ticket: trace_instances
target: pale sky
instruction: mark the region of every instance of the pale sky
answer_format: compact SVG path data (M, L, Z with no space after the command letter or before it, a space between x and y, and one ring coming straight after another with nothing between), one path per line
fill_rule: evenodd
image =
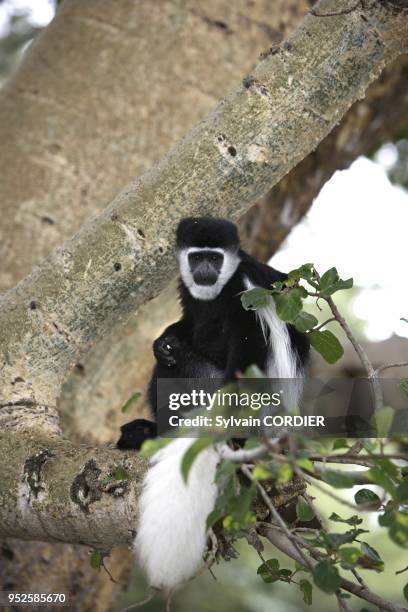
M323 188L303 222L295 227L278 253L272 258L271 263L274 267L287 271L307 262L314 263L319 271L323 272L332 266L336 266L342 278L353 277L355 284L365 289L356 299L354 305L355 314L368 322L366 332L370 340L381 340L390 337L393 333L408 337L408 324L400 321L400 317L408 317L408 291L406 283L408 224L408 193L401 188L391 185L384 168L396 158L394 145L386 145L378 153L375 162L363 157L356 160L348 170L337 172Z
M7 32L7 27L9 16L12 13L19 12L28 14L30 22L34 25L43 26L47 25L54 15L55 10L54 3L50 0L4 0L0 5L0 36L4 36Z

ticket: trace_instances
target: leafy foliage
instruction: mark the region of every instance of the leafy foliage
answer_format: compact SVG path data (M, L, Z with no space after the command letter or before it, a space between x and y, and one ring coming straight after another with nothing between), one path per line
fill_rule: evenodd
M376 512L379 526L387 532L395 547L408 549L408 456L403 466L395 457L395 444L399 439L394 436L393 422L395 411L386 406L378 409L373 420L378 439L361 439L356 448L356 441L345 438L318 441L292 435L284 454L278 457L276 448L265 445L264 454L241 470L239 462L222 461L217 469L216 482L219 492L215 507L207 519L207 526L213 528L228 544L225 558L231 559L230 544L236 539L245 537L248 543L254 546L263 561L256 572L265 584L283 582L297 587L305 604L312 606L314 585L324 593L343 598L348 597L342 576L346 572L352 572L348 579L358 577L357 571L385 572L386 568L380 552L364 539L370 539L370 531L363 528L364 513ZM319 275L312 264L306 264L288 273L286 281L274 283L269 289L255 288L241 295L242 306L249 311L273 306L281 319L307 335L313 348L329 363L335 363L343 354L343 349L336 335L315 317L304 309L305 299L326 300L338 323L344 326L331 298L336 292L352 288L352 279L342 280L334 267ZM320 520L319 499L309 503L310 497L302 490L292 507L297 511L291 521L279 523L269 504L264 504L267 497L274 506L275 500L281 503L282 491L290 490L300 478L305 483L315 482L338 502L341 498L342 490L353 490L354 503L347 496L347 512L331 512L327 526L314 527ZM262 554L263 547L258 536L258 527L271 519L275 528L291 541L292 550L296 543L307 562L303 564L296 560L293 568L281 566L277 558L263 559ZM191 446L182 460L182 476L187 480L190 469L200 452L214 442L207 439L198 439ZM360 454L364 471L333 469L333 463L353 464L355 452ZM263 378L264 374L252 366L245 373L246 377ZM408 583L403 589L403 595L408 601ZM310 523L311 527L305 530L304 523ZM314 460L318 462L319 469L315 468Z
M89 560L90 566L93 569L98 569L98 570L102 567L103 563L103 556L101 552L97 551L93 551L90 556Z
M320 299L329 300L333 294L339 291L353 288L353 279L342 280L334 267L328 270L320 277L312 264L305 264L299 268L289 272L287 280L275 282L270 289L256 288L244 292L241 297L242 306L247 310L256 310L270 306L272 298L274 301L276 312L280 319L293 326L300 332L307 333L312 347L329 363L333 364L341 358L344 352L340 342L333 332L329 330L320 330L318 319L313 315L304 310L304 300L310 296ZM307 285L301 284L301 281Z

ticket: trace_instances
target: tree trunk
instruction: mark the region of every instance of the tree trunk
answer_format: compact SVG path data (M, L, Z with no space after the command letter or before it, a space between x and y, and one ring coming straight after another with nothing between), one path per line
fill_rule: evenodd
M309 5L305 0L289 1L247 0L202 0L137 3L129 0L113 3L108 0L64 0L53 22L30 47L19 70L0 93L0 165L3 173L0 183L0 205L3 219L0 229L0 291L14 285L55 246L62 243L105 206L128 181L146 169L217 103L256 62L260 52L282 39L303 17ZM73 439L99 442L113 438L123 417L118 409L135 388L143 386L150 364L150 341L167 316L176 316L175 302L170 309L164 296L144 307L138 317L98 344L84 363L75 368L60 402L63 428ZM3 546L1 589L11 584L30 593L41 583L50 591L73 593L72 610L109 609L115 593L127 578L132 558L126 550L114 555L116 586L105 573L92 570L82 548L61 544L23 543L14 541ZM135 354L142 359L134 367Z

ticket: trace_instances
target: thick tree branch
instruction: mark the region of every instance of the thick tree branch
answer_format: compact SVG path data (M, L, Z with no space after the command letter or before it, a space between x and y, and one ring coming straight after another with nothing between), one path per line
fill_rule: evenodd
M379 79L370 86L364 98L356 102L340 122L317 147L254 206L240 220L241 232L247 248L259 259L266 261L271 257L288 234L308 210L323 186L337 170L345 169L361 155L371 155L380 145L388 140L395 140L408 123L408 97L406 84L408 77L408 57L405 53L383 72Z
M57 436L45 436L41 429L34 428L27 432L4 432L0 434L0 494L1 504L0 537L15 537L19 539L77 543L101 549L108 549L115 545L131 543L136 523L138 497L148 461L133 453L127 453L107 448L96 449L85 445L75 446Z

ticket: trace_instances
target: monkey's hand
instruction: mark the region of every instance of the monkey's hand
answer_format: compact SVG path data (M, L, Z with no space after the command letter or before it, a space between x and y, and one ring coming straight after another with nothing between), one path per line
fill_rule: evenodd
M170 368L176 366L182 349L182 343L178 337L172 334L167 334L159 337L153 344L153 350L155 357L159 364Z

